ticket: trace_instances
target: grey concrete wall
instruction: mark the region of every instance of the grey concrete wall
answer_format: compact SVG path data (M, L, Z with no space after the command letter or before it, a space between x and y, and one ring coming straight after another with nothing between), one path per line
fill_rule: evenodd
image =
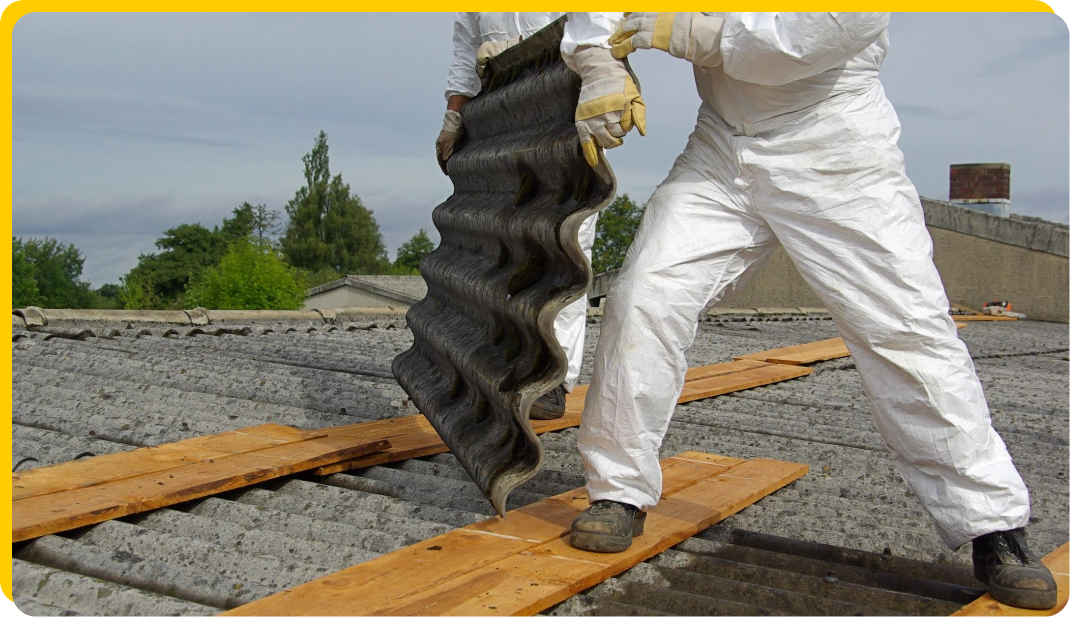
M1068 322L1070 260L1064 257L930 226L929 230L934 246L934 261L944 283L946 292L951 302L979 310L987 300L1009 300L1015 311L1025 313L1029 318L1047 321ZM821 302L805 283L783 249L779 248L771 258L770 262L751 284L719 304L723 308L822 306Z
M1068 321L1070 262L1067 258L1001 243L957 232L929 227L934 244L934 259L951 302L978 309L988 300L1006 300L1012 303L1014 311L1025 313L1029 319L1064 322Z
M945 202L923 199L927 225L934 244L934 261L940 273L950 302L979 310L987 300L1008 300L1016 311L1025 313L1029 318L1047 321L1067 322L1070 303L1070 261L1068 257L1068 231L1066 227L1041 221L1002 218L963 208ZM746 287L725 298L717 307L724 308L794 307L817 307L824 306L806 284L782 248L778 248L762 272ZM609 277L602 277L591 289L608 290Z

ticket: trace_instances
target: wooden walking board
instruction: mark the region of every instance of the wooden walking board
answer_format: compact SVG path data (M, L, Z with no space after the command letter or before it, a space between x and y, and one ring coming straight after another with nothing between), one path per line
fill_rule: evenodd
M659 504L648 513L645 532L626 552L610 554L591 553L572 548L567 539L572 519L588 506L586 489L577 489L512 511L504 518L496 517L453 531L245 605L225 614L237 615L533 615L630 568L735 513L806 474L806 465L764 459L742 460L691 451L663 460L663 495Z
M268 424L163 445L104 455L13 474L12 541L16 542L163 507L363 455L389 447L389 441L380 438L372 440L300 430L275 424Z
M969 315L954 315L953 320L957 322L982 321L1017 321L1018 317L977 314L973 314Z
M1050 569L1057 584L1058 590L1058 601L1054 608L1047 611L1022 609L999 603L987 593L983 596L953 614L953 617L964 616L1038 616L1057 615L1066 607L1070 596L1070 543L1063 545L1042 559L1043 563Z
M445 452L449 449L423 415L354 424L323 430L326 434L351 436L368 440L372 439L389 438L392 447L363 457L327 465L314 470L315 475L325 475ZM810 374L812 369L779 365L756 361L737 361L693 368L686 372L684 389L677 403L682 403L769 384ZM531 420L531 425L536 434L579 426L588 385L580 385L566 396L566 415L554 420Z
M736 361L752 360L778 364L798 365L806 364L849 356L850 352L841 338L835 338L815 342L758 352L741 356L735 357Z

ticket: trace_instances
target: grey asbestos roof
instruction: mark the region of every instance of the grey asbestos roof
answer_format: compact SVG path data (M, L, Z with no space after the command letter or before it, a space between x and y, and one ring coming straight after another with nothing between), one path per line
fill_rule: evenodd
M887 612L947 614L969 597L968 549L948 552L894 469L876 433L850 358L820 364L812 376L679 406L663 448L663 456L693 449L746 458L767 457L809 463L809 475L689 541L554 608L556 614L754 614ZM390 361L413 340L402 319L384 317L329 325L275 325L255 320L200 327L49 320L48 326L15 329L13 344L13 459L23 469L268 422L315 428L415 413L389 372ZM212 614L489 516L493 510L449 453L322 478L294 477L14 545L14 596L19 607L28 614ZM1067 325L1035 322L974 323L959 333L973 354L999 428L1033 494L1032 545L1042 555L1067 542L1068 404ZM688 360L693 366L727 360L734 355L836 336L831 320L731 320L727 317L702 323ZM583 485L584 476L573 429L542 436L548 454L544 471L511 495L512 508ZM590 319L585 376L600 325Z

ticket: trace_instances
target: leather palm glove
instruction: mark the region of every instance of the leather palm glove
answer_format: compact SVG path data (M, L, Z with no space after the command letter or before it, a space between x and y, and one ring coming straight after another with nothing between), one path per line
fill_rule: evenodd
M446 110L444 118L443 127L436 141L436 154L438 162L444 174L448 175L446 163L454 151L458 143L464 134L464 129L461 115L458 111Z
M645 119L645 104L641 97L636 83L623 61L613 57L609 49L596 47L580 50L571 59L571 66L583 80L575 116L576 125L585 159L593 167L598 165L598 147L613 148L622 145L624 137L634 126L642 136L646 134Z
M518 44L523 40L523 36L516 36L509 39L500 41L488 41L484 43L478 48L476 56L477 61L476 66L477 74L482 77L490 60L508 49Z
M614 57L623 58L637 49L659 49L703 67L713 67L721 64L720 42L723 19L697 12L629 12L609 40Z

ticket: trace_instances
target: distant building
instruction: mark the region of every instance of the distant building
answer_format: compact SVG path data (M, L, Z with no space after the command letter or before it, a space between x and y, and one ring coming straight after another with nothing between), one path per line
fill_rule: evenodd
M419 301L426 295L427 285L421 276L349 275L343 278L313 288L308 291L308 298L304 305L304 309L373 308L392 309L405 309Z

